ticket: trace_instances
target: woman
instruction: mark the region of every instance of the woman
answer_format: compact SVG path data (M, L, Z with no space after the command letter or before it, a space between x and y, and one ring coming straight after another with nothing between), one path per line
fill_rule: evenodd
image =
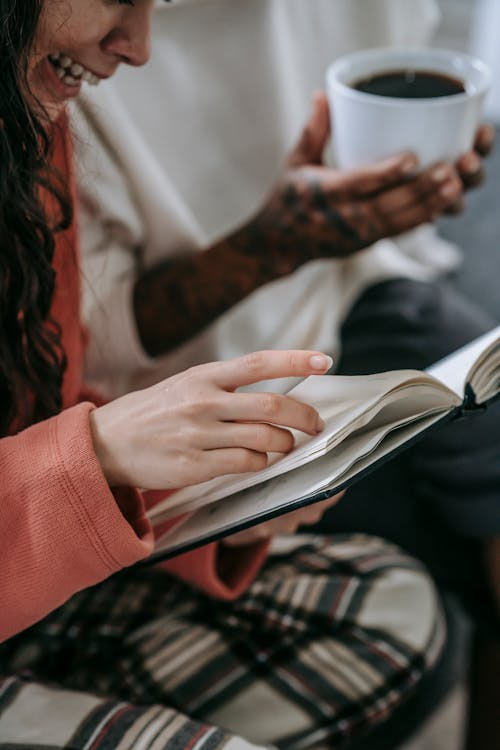
M0 346L1 429L0 580L0 745L68 747L210 747L246 742L232 735L240 731L254 741L303 746L335 741L386 716L411 690L439 654L442 634L435 593L423 570L393 548L376 539L285 539L260 572L267 552L266 535L317 518L317 507L175 559L166 570L127 571L102 584L102 580L149 554L153 537L138 487L164 490L230 472L252 471L266 464L268 451L290 451L292 427L313 435L323 428L315 410L281 395L235 393L237 387L270 378L325 373L331 362L319 352L262 352L236 360L202 366L102 406L81 384L84 339L79 318L78 261L69 140L64 105L85 86L112 75L120 63L139 65L147 61L152 0L0 0L1 71L0 80L1 331ZM397 595L398 612L390 607Z

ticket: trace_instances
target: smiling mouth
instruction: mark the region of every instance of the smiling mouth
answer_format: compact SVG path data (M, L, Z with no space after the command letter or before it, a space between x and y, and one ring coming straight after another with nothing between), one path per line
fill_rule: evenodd
M68 56L61 53L48 55L48 59L55 70L56 74L63 83L69 86L79 86L83 80L93 86L98 85L101 79L79 63L74 61Z

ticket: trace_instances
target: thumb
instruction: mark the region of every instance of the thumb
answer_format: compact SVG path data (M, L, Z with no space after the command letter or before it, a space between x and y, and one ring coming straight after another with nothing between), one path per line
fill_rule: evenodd
M288 165L291 167L303 166L309 164L321 164L323 160L323 153L330 134L331 129L328 102L324 92L315 92L312 99L312 111L295 147L290 154L288 160Z

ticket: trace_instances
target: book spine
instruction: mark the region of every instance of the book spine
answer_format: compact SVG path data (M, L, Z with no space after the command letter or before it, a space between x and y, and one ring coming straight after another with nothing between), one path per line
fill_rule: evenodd
M486 404L478 404L476 398L474 391L471 385L467 382L465 389L463 403L459 409L458 418L464 418L469 416L472 414L480 414L486 410Z

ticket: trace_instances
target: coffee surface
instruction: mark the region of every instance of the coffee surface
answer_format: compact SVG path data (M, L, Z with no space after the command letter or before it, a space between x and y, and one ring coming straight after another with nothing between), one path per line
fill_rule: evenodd
M351 84L352 88L366 93L385 97L414 99L423 98L435 98L465 93L464 83L459 79L443 74L431 71L396 70L373 74Z

